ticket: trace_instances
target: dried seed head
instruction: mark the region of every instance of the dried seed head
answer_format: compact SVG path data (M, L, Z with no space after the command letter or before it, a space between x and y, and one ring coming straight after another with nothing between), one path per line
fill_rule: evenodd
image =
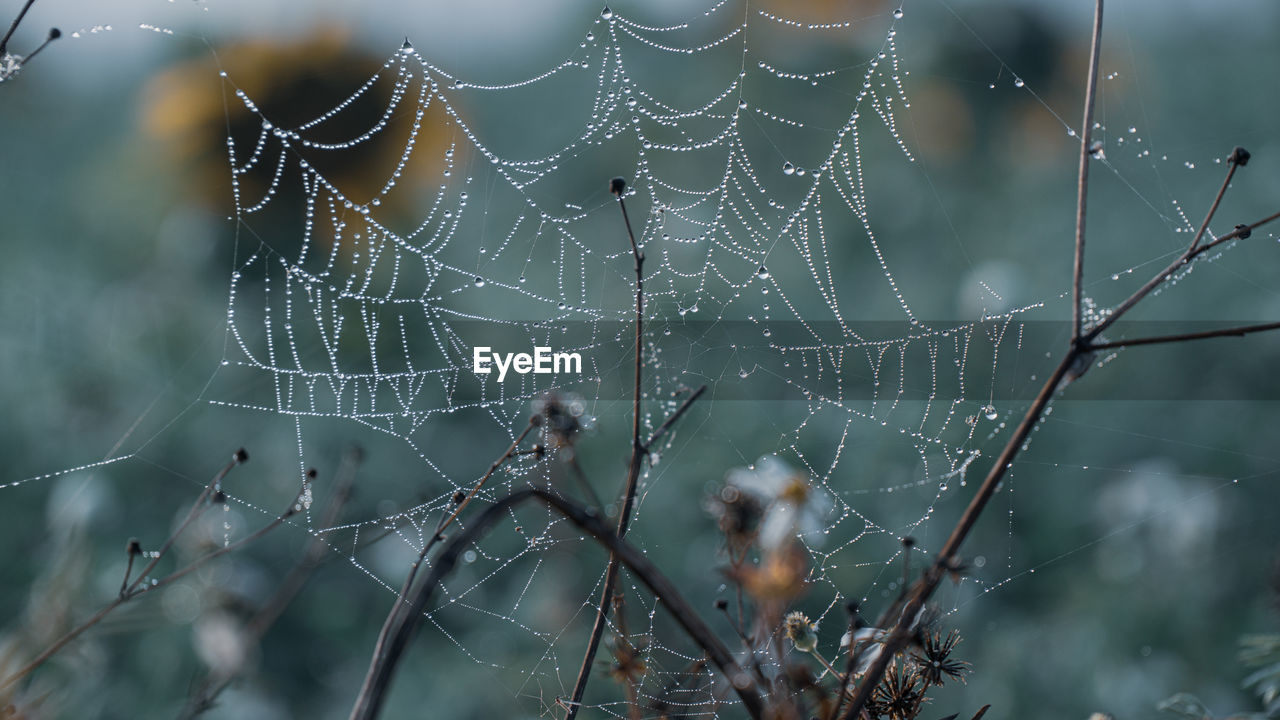
M61 29L54 27L50 29L48 35L49 40L55 40L60 38L62 34Z
M1232 151L1228 159L1230 163L1241 167L1246 166L1252 155L1244 148L1240 146L1236 146Z
M715 606L717 610L724 611L728 608L728 601L723 598L718 598L715 602Z
M624 177L614 177L610 182L610 190L613 195L621 197L626 188L627 183Z
M235 452L234 457L235 462L239 463L243 463L247 461L249 457L247 451L242 447Z
M916 542L914 538L910 536L904 536L901 541L904 548L910 549L914 546Z
M466 495L463 491L459 490L452 495L452 501L454 505L459 505L466 499Z
M315 480L318 474L315 468L309 468L305 473L307 480Z
M227 499L226 495L222 490L217 490L213 495L211 501L214 504L224 504Z
M1242 224L1238 224L1234 226L1235 235L1240 239L1245 239L1251 236L1252 229L1248 225Z
M131 556L142 555L142 549L139 540L136 538L130 538L127 543L126 550L127 555Z
M793 643L797 649L806 652L811 652L816 649L818 639L816 633L816 625L803 613L796 610L787 614L784 619L784 632Z

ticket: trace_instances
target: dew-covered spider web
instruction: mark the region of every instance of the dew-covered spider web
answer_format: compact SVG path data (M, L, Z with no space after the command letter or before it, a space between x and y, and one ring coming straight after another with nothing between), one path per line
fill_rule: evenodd
M733 469L775 457L807 474L823 495L816 531L804 534L813 569L805 602L820 625L842 626L845 602L856 599L872 614L900 588L904 536L914 536L917 563L931 558L1048 371L1067 332L1069 276L1037 288L1018 287L1001 265L973 262L965 223L998 227L979 218L949 217L924 156L937 157L948 83L914 76L915 58L954 32L982 58L961 69L964 92L989 93L993 103L1021 102L1067 158L1078 146L1076 99L1045 98L943 2L926 13L946 30L912 27L914 7L831 8L827 17L791 17L786 7L722 0L678 22L653 24L642 8L612 7L576 20L582 31L550 66L473 70L441 64L411 37L372 75L308 118L280 117L224 71L235 259L229 278L224 353L201 401L220 412L274 422L295 440L304 511L290 526L322 540L358 580L383 587L387 606L458 491L469 491L551 394L583 426L569 444L513 457L479 490L472 513L515 489L550 485L615 517L626 457L634 348L634 260L610 178L624 179L623 201L645 263L641 437L648 437L701 385L708 390L656 445L641 477L630 538L702 599L733 593L713 570L721 560L702 500ZM492 704L537 716L560 716L574 682L604 576L604 554L556 515L529 507L470 550L426 617L423 650L490 688ZM1150 147L1136 113L1117 100L1118 130L1100 116L1095 171L1128 188L1125 204L1173 242L1140 251L1104 282L1145 279L1199 222L1155 175L1217 164L1218 147L1174 161ZM651 716L734 717L733 698L642 585L624 573L628 636L644 657L640 694ZM315 439L336 433L402 447L404 479L377 481L386 504L328 526L315 511L331 488L303 479L321 453ZM1013 548L1015 506L1011 498L990 512L995 534L969 575L937 597L947 617L1029 572ZM476 347L523 353L541 347L582 356L581 373L480 375L473 368ZM583 716L628 716L603 648ZM1093 284L1087 320L1097 320L1123 293ZM275 511L231 485L228 498L257 518ZM944 221L926 237L908 236L916 212ZM682 526L700 523L709 530L685 547ZM332 170L352 161L364 164L362 181ZM1056 219L1044 230L1069 242L1070 225ZM932 289L943 282L962 286L963 301ZM521 449L550 441L539 429Z

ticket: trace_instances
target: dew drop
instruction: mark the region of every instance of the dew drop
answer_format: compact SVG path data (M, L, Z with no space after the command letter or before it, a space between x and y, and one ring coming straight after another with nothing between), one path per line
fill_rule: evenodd
M893 11L893 15L894 19L900 19L904 16L903 9L899 8Z
M613 16L613 12L609 7L605 6L601 12L601 17L606 20L610 20Z
M789 176L795 174L795 166L789 161L784 163L782 170L784 174Z
M485 283L484 279L478 276L473 280L475 287L484 287Z
M1024 82L1020 77L1015 79L1014 83L1015 87L1021 88L1025 86Z
M768 271L764 265L761 265L758 270L757 277L761 279L766 279L770 277L770 275Z

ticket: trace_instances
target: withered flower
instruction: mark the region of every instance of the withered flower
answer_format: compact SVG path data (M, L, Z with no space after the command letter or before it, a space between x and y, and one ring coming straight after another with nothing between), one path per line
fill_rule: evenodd
M811 652L816 648L818 639L816 632L816 626L803 612L793 611L785 615L783 628L786 635L792 642L798 650L805 652Z
M945 678L964 681L964 675L968 670L968 663L954 659L950 656L960 639L958 631L952 630L944 637L938 632L926 633L921 653L912 653L911 659L926 686L930 685L943 686Z
M868 709L875 715L887 716L891 720L911 720L918 715L925 700L924 689L921 679L912 667L900 665L894 662L878 685L873 690Z

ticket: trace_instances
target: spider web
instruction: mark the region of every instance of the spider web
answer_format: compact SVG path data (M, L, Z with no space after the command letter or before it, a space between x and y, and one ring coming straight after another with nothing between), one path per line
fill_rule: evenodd
M399 578L381 576L355 553L361 535L390 531L417 551L455 492L469 488L477 475L444 472L424 434L462 414L482 415L511 440L521 430L533 399L554 388L582 396L590 419L622 420L629 354L630 255L605 180L604 161L623 171L640 247L646 256L645 434L674 410L684 389L710 384L712 404L766 403L790 408L777 442L744 452L779 453L804 467L838 503L822 531L833 540L814 547L815 581L836 608L849 590L837 569L849 565L874 570L855 592L875 593L893 585L894 544L929 519L936 498L965 483L967 469L1007 427L992 402L1002 354L1020 351L1023 308L987 313L980 320L939 325L920 321L896 278L875 223L864 143L888 141L900 164L916 161L898 126L910 101L897 38L902 11L854 22L810 24L721 2L696 21L655 28L606 8L565 62L524 80L492 85L445 72L407 42L375 76L327 113L291 128L262 116L256 139L229 141L237 223L248 230L291 183L301 188L304 231L291 249L266 239L237 263L229 293L227 369L238 387L269 387L252 400L214 399L213 403L286 416L296 422L300 449L312 418L339 418L403 440L422 458L435 497L398 513L334 527L310 527L393 592ZM502 611L472 603L484 586L512 581L566 542L554 518L518 522L518 548L487 542L466 558L485 567L474 578L449 582L443 606L428 617L448 637L439 617L456 612L546 644L544 654L512 683L523 693L536 684L543 707L569 691L565 674L582 648L558 637L591 616L590 599L560 628L517 612L536 574ZM570 108L548 148L483 135L458 108L473 95L564 93ZM797 72L783 59L749 51L746 36L848 32L875 34L858 66ZM579 352L589 360L580 378L521 376L503 382L473 373L471 348L481 344L516 349L540 345ZM437 189L421 197L416 224L383 217L415 155L424 120L434 116L453 130ZM351 152L378 135L407 131L402 153L374 195L350 196L322 171L325 153ZM849 437L867 434L913 460L917 470L887 484L858 478L849 465ZM697 656L657 642L657 608L647 604L650 625L634 635L644 639L651 703ZM385 111L357 138L331 140L325 126L381 86L390 86ZM835 107L770 105L771 88L790 83L816 91L853 86ZM550 463L519 461L485 497L550 480ZM922 488L904 514L883 516L856 498ZM683 693L694 714L714 713L714 681L704 670ZM862 323L858 309L868 294L891 298L902 321ZM843 266L855 257L879 270L875 287L842 288ZM708 72L704 82L677 93L651 75L655 66L680 74ZM652 468L642 480L636 537L649 534L644 501L654 488ZM493 665L484 648L457 646L480 665ZM253 98L236 91L246 111L260 115ZM854 242L868 252L856 257L845 248ZM499 330L493 343L475 338Z
M632 256L607 178L620 174L629 184L624 198L645 260L643 435L652 434L694 387L708 385L707 397L662 442L642 475L631 539L647 551L663 552L668 516L645 511L691 493L681 482L719 480L727 469L773 454L806 471L833 501L817 539L808 536L816 617L839 625L845 600L873 603L897 591L904 534L924 538L915 551L927 558L950 522L933 523L984 456L1001 447L1060 327L1043 321L1061 315L1065 285L1031 303L1011 307L998 288L980 281L978 317L931 321L946 311L917 309L911 289L930 280L880 227L899 208L888 188L921 172L911 138L912 77L899 45L911 8L847 20L811 22L723 0L686 22L651 26L618 9L603 9L562 62L515 80L492 81L446 70L409 42L388 56L381 70L327 111L301 123L279 124L225 72L230 117L248 117L255 132L227 137L237 256L228 283L225 351L204 398L220 409L283 420L296 438L300 481L313 462L315 428L339 425L356 437L392 438L415 457L414 483L388 512L324 527L310 512L316 487L305 489L302 528L392 595L457 491L466 491L525 426L535 400L554 390L582 412L588 431L577 450L586 458L627 424L632 356ZM449 649L498 681L516 707L546 714L570 692L603 577L602 555L546 511L522 511L468 554L428 618L432 652ZM629 638L643 650L645 703L677 705L686 716L718 717L731 702L715 673L695 666L699 654L677 635L650 594L628 580ZM476 375L471 351L481 345L514 352L544 345L584 357L582 375ZM555 454L514 459L479 493L482 506L519 487L554 485L576 494ZM357 155L386 135L398 138L401 154L382 168L378 188L346 187L326 171L333 158ZM1030 93L1071 143L1076 131L993 55L991 87ZM1021 574L1009 569L966 579L948 600L955 609ZM623 718L627 711L602 672L586 696L589 710ZM1194 228L1177 201L1146 201L1164 229L1181 233ZM1106 137L1107 147L1155 163L1136 128ZM853 38L863 61L825 66L821 45ZM589 479L606 504L616 494L617 461ZM361 112L372 121L354 137L333 133L337 121ZM582 563L579 587L565 588L560 579L566 556ZM418 142L431 127L451 138L440 154ZM265 231L283 217L297 230L287 237ZM230 501L263 512L264 503L232 492ZM759 414L760 426L743 431L742 414ZM394 562L378 555L386 544L399 548ZM526 112L527 122L484 122ZM457 425L476 434L448 442ZM694 593L727 592L717 581Z

